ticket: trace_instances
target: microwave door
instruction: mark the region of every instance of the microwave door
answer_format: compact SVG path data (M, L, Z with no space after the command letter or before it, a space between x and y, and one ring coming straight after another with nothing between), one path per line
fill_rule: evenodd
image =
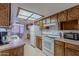
M67 37L71 39L73 39L73 34L67 34Z

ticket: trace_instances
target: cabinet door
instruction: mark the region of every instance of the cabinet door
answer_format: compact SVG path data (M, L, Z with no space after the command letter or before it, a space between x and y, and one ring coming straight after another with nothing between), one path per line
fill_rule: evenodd
M37 49L38 47L41 51L42 49L42 38L38 36L36 36L36 43Z
M44 20L46 20L46 24L50 24L50 17L49 17Z
M43 21L41 19L40 23L40 27L42 30L43 26Z
M0 26L9 26L10 24L10 4L6 3L0 3Z
M60 45L58 45L56 44L54 48L55 48L55 52L54 50L55 54L53 55L58 56L64 56L64 47Z
M67 11L64 11L58 14L58 21L61 22L68 20L67 19Z
M72 8L68 10L68 20L71 20L78 19L79 15L79 6Z
M79 46L77 45L72 44L68 43L65 43L65 55L68 56L79 56Z
M37 25L40 26L40 21L39 22L38 20Z
M57 56L64 56L65 54L65 47L63 46L65 46L64 43L64 42L59 41L55 40L54 43L54 55Z
M79 56L79 51L74 49L69 48L65 48L65 55L68 56Z
M10 56L10 54L8 50L4 51L0 51L0 56Z
M38 25L39 25L39 21L35 23L37 24Z
M72 21L60 22L60 29L63 30L78 30L78 20L72 20Z
M53 23L55 21L57 21L57 15L54 15L50 17L50 22Z
M0 56L23 56L24 54L24 46L20 46L22 47L19 47L7 50L3 51L0 51Z
M47 23L46 22L45 18L43 21L43 24Z
M20 46L22 47L18 47L13 49L7 50L9 51L9 55L12 56L23 56L24 54L24 46Z

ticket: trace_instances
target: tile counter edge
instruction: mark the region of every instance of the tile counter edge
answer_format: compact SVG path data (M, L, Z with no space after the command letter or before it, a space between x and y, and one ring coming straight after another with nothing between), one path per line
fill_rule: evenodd
M56 38L58 39L54 39L62 42L64 42L72 44L79 45L79 41L77 40L73 40L61 38Z

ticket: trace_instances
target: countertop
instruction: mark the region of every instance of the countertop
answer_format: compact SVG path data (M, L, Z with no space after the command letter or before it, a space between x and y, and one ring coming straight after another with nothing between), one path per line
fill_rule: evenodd
M72 44L79 45L79 40L73 40L61 38L56 38L58 39L54 39L56 40L68 43Z
M19 36L15 35L17 38L15 39L11 39L13 40L9 39L12 40L8 43L10 44L1 45L0 47L0 51L2 51L10 49L19 47L25 44L25 41L24 40L19 38Z

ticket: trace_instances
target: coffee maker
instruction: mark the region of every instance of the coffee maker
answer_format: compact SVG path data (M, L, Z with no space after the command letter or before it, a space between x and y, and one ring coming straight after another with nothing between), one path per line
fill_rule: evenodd
M3 45L7 43L3 41L5 41L7 36L7 32L0 32L0 45Z

